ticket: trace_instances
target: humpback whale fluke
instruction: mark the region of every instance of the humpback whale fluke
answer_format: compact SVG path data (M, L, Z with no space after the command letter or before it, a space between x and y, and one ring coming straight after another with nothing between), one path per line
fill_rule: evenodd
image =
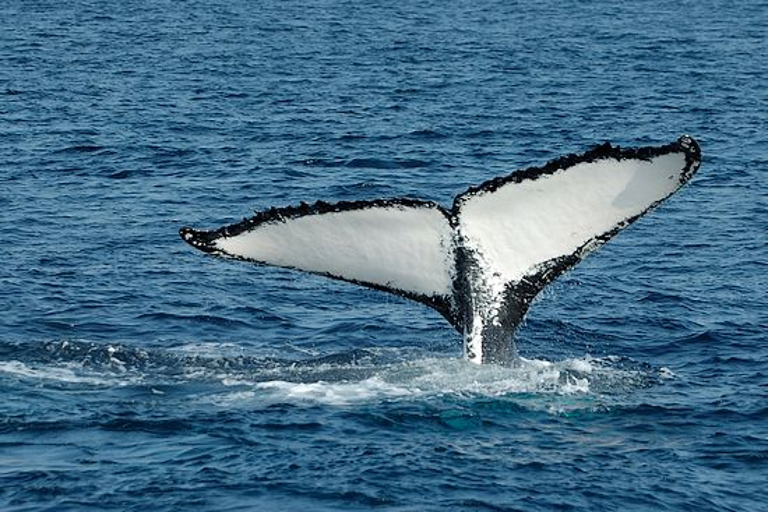
M457 196L450 210L429 200L397 199L307 204L266 210L235 224L210 231L199 231L185 227L180 230L181 237L193 247L216 255L314 273L401 295L437 309L464 337L464 351L468 360L479 363L507 363L514 358L513 332L542 288L687 183L700 166L701 152L694 138L684 136L665 146L625 149L605 143L582 154L560 157L540 167L532 167L488 181Z

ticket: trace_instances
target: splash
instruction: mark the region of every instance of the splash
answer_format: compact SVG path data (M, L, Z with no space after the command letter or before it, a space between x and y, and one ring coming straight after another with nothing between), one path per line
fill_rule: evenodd
M598 358L583 357L557 362L521 359L514 367L491 365L478 366L467 361L450 358L426 358L400 363L382 365L362 364L297 368L286 368L272 375L273 379L263 380L264 374L222 382L233 390L205 398L218 405L230 406L239 401L262 404L289 403L301 405L321 404L337 406L349 406L381 402L448 400L469 401L531 397L564 397L593 399L608 394L624 393L658 384L664 377L664 371L618 358ZM551 401L543 400L548 409L551 405Z
M169 350L143 350L116 344L107 345L83 342L47 343L36 350L24 350L25 358L0 362L0 377L35 381L42 387L109 387L142 386L173 391L178 396L223 407L262 406L279 403L306 405L350 406L388 402L429 401L469 401L534 397L533 407L551 403L546 397L566 397L591 399L608 394L624 393L658 384L671 377L671 372L625 358L611 357L600 358L582 357L555 362L520 358L514 366L477 365L461 359L402 353L404 349L359 350L312 359L294 360L249 357L231 344L191 344Z

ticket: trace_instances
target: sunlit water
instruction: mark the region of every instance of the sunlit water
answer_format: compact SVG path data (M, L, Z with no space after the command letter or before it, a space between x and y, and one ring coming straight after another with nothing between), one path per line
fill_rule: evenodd
M713 510L763 511L768 473L768 280L765 128L768 76L764 2L557 2L387 3L211 2L10 2L0 4L0 222L3 227L0 314L0 510ZM627 146L666 144L685 132L700 140L704 157L701 170L688 187L543 292L516 336L521 360L513 367L477 366L461 360L461 337L434 311L389 295L322 278L210 258L186 246L176 234L180 226L215 227L237 221L256 209L322 199L329 201L409 196L446 203L473 184L607 140Z

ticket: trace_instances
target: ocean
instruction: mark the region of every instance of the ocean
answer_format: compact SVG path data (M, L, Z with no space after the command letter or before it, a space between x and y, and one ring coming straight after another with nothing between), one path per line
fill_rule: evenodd
M7 511L357 511L621 511L636 510L759 511L768 509L768 117L768 2L694 1L336 1L4 0L0 6L0 397L0 510ZM462 360L461 336L435 311L396 296L317 276L209 257L187 246L177 235L182 226L217 228L267 208L309 202L405 197L451 204L454 196L481 182L609 141L625 147L666 144L682 134L694 136L702 147L703 165L689 185L551 285L537 298L516 337L521 363L515 367L477 366Z

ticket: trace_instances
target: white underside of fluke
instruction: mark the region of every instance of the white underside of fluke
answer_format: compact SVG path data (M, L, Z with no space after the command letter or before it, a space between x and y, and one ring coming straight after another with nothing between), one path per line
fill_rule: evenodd
M685 166L685 156L682 152L658 157L651 161L610 159L579 164L533 180L507 184L491 192L476 194L461 202L458 213L459 227L464 243L481 251L491 273L498 274L502 282L518 281L530 274L541 263L560 256L571 254L592 239L621 226L624 222L641 214L654 204L674 192L680 184L680 174Z
M267 264L292 268L427 296L450 296L453 279L453 246L452 233L447 217L436 207L408 207L401 205L324 213L265 223L233 237L221 237L215 241L215 247L226 254Z

